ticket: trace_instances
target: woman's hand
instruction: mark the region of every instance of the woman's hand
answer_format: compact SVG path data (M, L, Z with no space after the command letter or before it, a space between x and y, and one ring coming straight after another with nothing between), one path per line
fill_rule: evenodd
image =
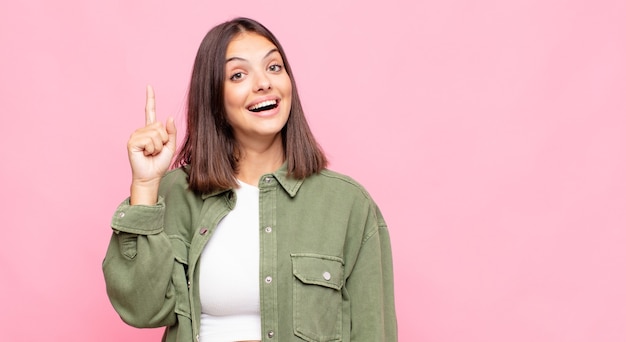
M136 130L131 136L127 144L128 154L132 172L131 196L130 201L131 205L139 204L152 205L157 202L159 182L170 166L176 150L176 129L173 118L169 117L165 125L156 120L156 111L154 90L151 86L147 86L146 95L145 120L145 126Z

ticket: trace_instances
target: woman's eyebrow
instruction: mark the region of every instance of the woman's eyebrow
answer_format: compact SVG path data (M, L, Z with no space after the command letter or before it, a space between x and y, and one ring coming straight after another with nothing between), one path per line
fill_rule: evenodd
M272 54L279 51L277 50L279 49L275 48L271 50L264 56L263 60L264 59L265 59L271 55Z
M226 63L237 60L247 62L247 59L241 57L235 56L231 57L226 60ZM262 58L265 59L271 55L272 54L278 52L278 49L276 48L272 49Z

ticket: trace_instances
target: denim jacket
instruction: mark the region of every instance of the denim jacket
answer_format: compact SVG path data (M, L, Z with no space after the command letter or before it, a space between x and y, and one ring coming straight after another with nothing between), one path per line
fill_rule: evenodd
M383 342L397 341L392 263L389 234L380 211L363 187L348 177L326 170L302 180L289 178L284 165L277 172L263 176L259 181L260 255L259 275L262 340L266 342L306 341ZM199 195L189 191L186 172L180 168L168 172L161 180L158 203L153 206L130 206L128 199L119 206L112 219L113 232L103 264L107 292L113 306L125 322L136 327L166 327L162 341L197 341L201 310L199 296L199 257L218 223L236 204L235 192L228 190Z

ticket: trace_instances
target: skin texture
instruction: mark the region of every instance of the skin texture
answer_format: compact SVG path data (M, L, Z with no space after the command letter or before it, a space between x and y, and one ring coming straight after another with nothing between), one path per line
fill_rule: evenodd
M280 132L286 123L290 113L292 88L290 79L283 66L283 60L275 45L265 38L257 34L251 33L242 33L234 38L227 47L224 93L225 105L228 120L232 127L240 149L238 178L247 183L255 185L262 174L276 170L284 162L284 156ZM272 109L256 113L248 109L253 105L268 100L277 101L278 106Z

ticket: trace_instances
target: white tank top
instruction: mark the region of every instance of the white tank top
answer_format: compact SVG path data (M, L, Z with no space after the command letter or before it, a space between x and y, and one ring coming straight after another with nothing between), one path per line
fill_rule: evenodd
M259 188L239 181L240 188L236 189L236 204L234 209L219 223L201 255L199 270L199 286L201 306L200 341L223 342L250 340L261 340L259 272Z

